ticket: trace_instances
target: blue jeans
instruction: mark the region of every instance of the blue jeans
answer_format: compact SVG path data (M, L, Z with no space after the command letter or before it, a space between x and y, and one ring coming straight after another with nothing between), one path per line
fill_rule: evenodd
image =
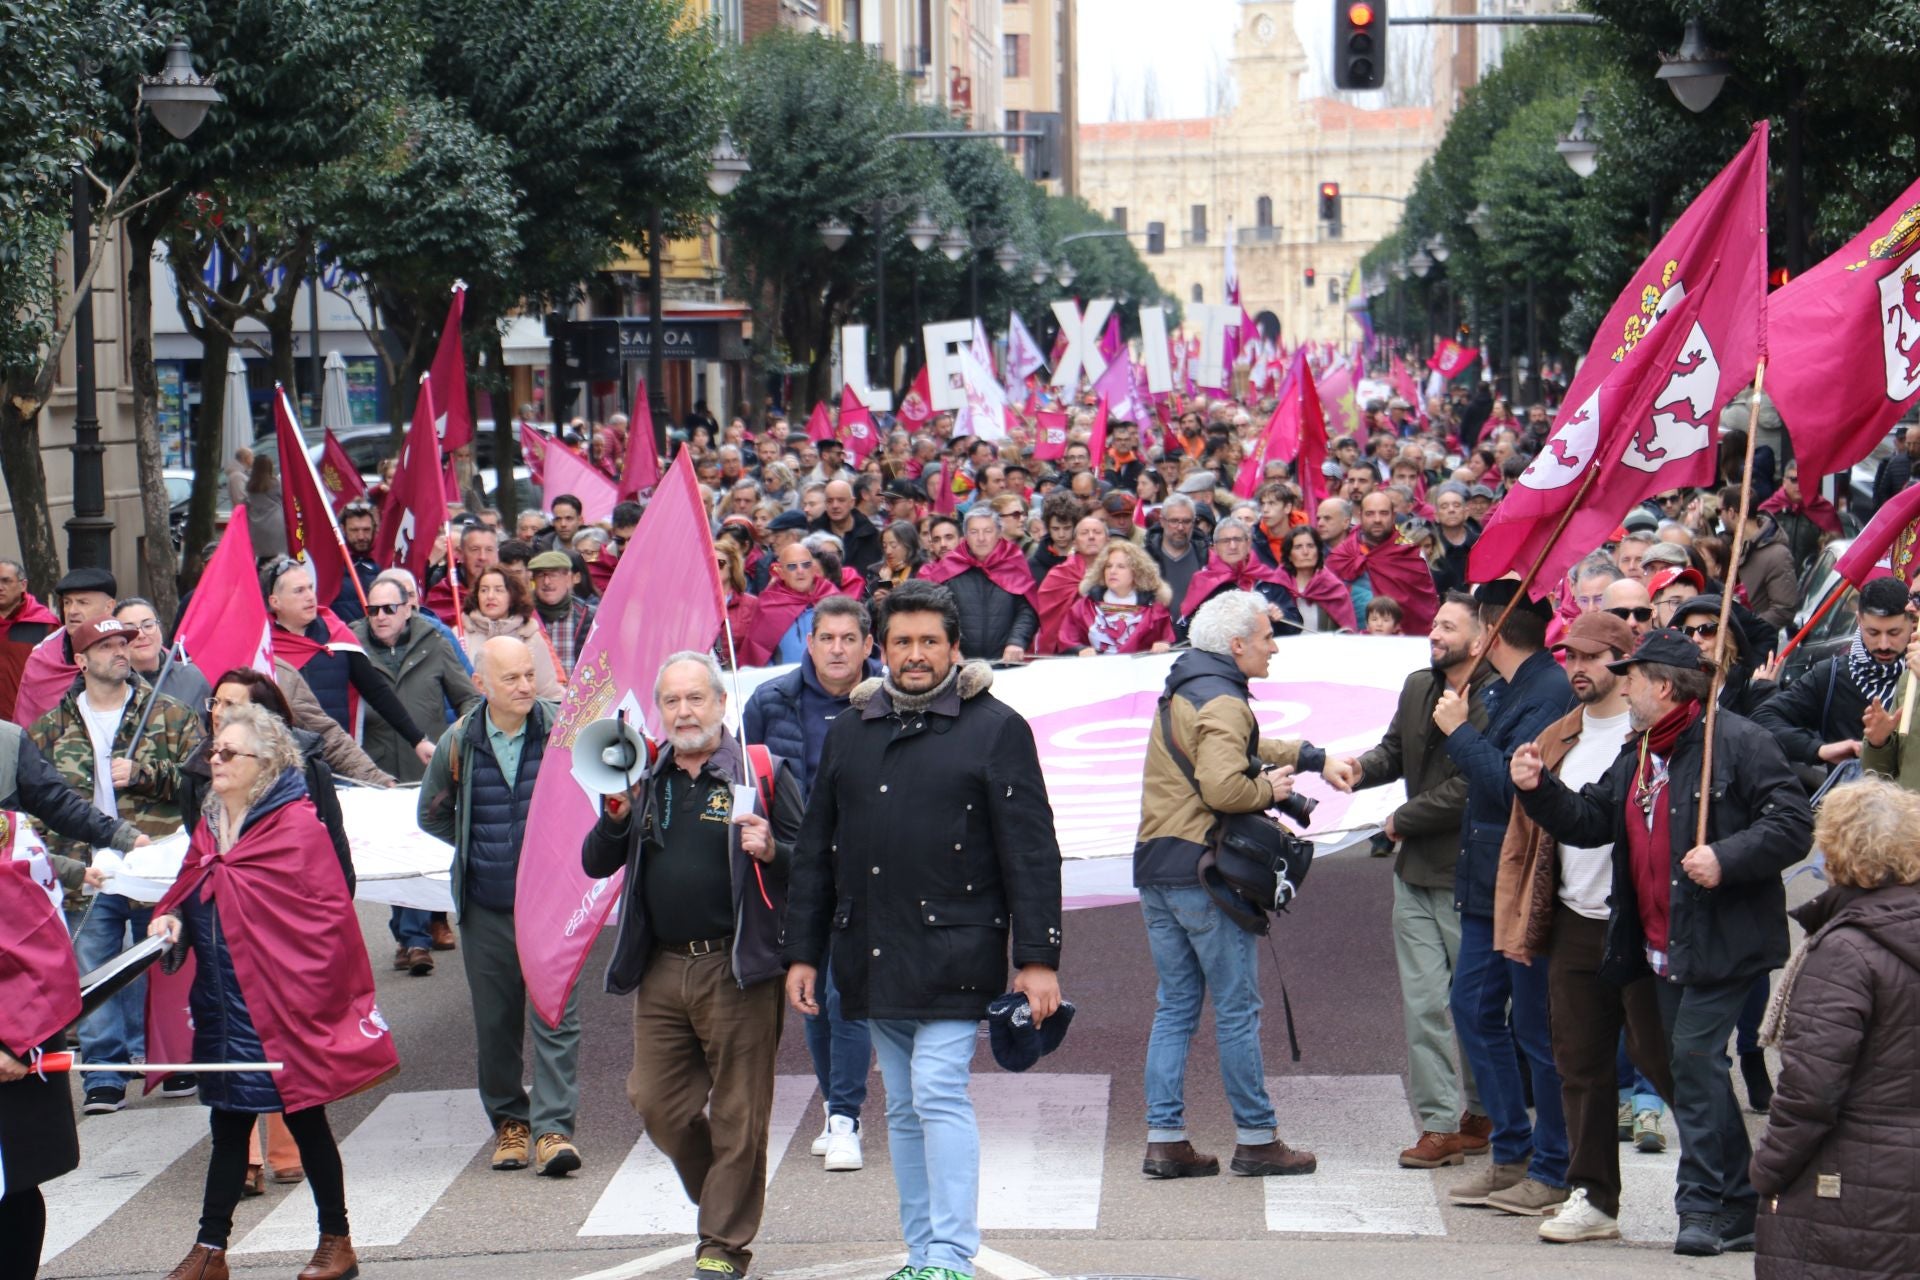
M1212 993L1218 1056L1224 1087L1235 1121L1237 1143L1256 1146L1276 1140L1277 1119L1266 1089L1259 1032L1262 1003L1257 976L1257 938L1227 919L1201 885L1140 888L1140 900L1158 980L1157 1003L1145 1064L1148 1142L1179 1142L1187 1139L1184 1117L1184 1078L1190 1042L1208 992Z
M901 1228L909 1251L907 1266L947 1268L966 1276L974 1275L973 1258L980 1246L978 1211L980 1148L978 1130L968 1088L978 1022L951 1020L927 1021L874 1019L868 1023L885 1086L890 1153L899 1197Z
M1520 1161L1533 1151L1527 1175L1551 1187L1565 1187L1569 1150L1560 1078L1553 1061L1548 1025L1548 965L1521 965L1493 951L1491 918L1462 912L1460 952L1450 1001L1456 1029L1492 1124L1492 1158L1504 1164ZM1536 1117L1530 1124L1515 1045L1530 1064Z
M1655 1087L1636 1069L1628 1056L1623 1032L1617 1049L1616 1068L1620 1102L1629 1104L1635 1116L1650 1110L1657 1116L1664 1114L1665 1106Z
M431 938L429 932L431 913L422 909L405 908L396 906L390 909L390 931L398 944L408 948L431 948Z
M867 1096L868 1073L872 1056L872 1039L866 1020L846 1020L842 1015L840 997L829 965L821 973L820 986L824 992L822 1013L804 1015L805 1041L829 1116L850 1116L858 1129L859 1115Z
M122 1065L145 1055L144 1013L146 979L144 975L125 986L77 1024L82 1059ZM119 894L100 893L96 896L73 937L77 964L83 976L145 938L152 913L152 905L137 905ZM105 1087L124 1090L131 1077L113 1073L83 1072L83 1090Z

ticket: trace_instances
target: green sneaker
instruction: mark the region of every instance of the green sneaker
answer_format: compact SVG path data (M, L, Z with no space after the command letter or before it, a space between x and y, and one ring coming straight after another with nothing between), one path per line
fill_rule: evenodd
M702 1257L697 1260L693 1274L693 1280L745 1280L743 1273L739 1272L732 1264L722 1259L710 1257Z
M920 1269L909 1265L904 1265L889 1276L885 1280L916 1280Z
M973 1276L953 1269L942 1267L926 1266L917 1270L914 1274L914 1280L974 1280Z

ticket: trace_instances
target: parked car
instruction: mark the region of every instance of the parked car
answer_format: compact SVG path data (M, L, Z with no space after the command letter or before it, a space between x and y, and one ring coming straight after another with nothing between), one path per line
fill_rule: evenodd
M1836 597L1803 641L1787 657L1779 674L1782 686L1792 683L1821 659L1843 653L1851 646L1856 624L1854 605L1857 589L1837 572L1836 564L1851 544L1851 539L1842 538L1827 543L1801 578L1794 627L1795 635L1831 598Z

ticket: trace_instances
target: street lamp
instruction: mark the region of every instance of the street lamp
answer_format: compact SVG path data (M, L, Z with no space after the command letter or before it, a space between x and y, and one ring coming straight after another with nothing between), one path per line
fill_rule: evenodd
M1403 281L1408 278L1409 270L1405 260L1391 264L1390 271L1395 280Z
M1037 259L1030 270L1030 277L1033 284L1040 285L1044 283L1052 273L1051 269L1044 259Z
M1054 277L1061 288L1070 288L1076 278L1076 273L1070 262L1063 259L1055 270Z
M1447 245L1442 235L1436 234L1428 244L1427 249L1436 263L1445 263L1451 255L1451 250Z
M1592 175L1596 168L1600 136L1593 123L1590 112L1592 93L1583 94L1570 134L1558 141L1556 148L1575 175L1583 179Z
M817 230L825 247L831 252L836 252L846 244L852 235L852 229L835 216L818 224Z
M948 229L938 240L939 248L948 261L957 263L972 247L969 237L956 226Z
M1435 258L1423 247L1417 249L1408 262L1408 267L1416 277L1425 278L1429 273L1435 264Z
M737 149L729 129L723 126L722 133L710 156L710 169L707 176L708 187L716 196L727 197L750 171L750 164L744 155Z
M1661 54L1662 65L1655 78L1665 81L1679 102L1690 111L1697 113L1704 111L1716 99L1732 69L1729 63L1715 55L1707 46L1698 19L1690 19L1686 22L1681 48L1673 55Z
M907 229L909 241L917 251L925 252L940 236L940 228L923 206Z
M111 540L114 524L106 513L104 454L98 417L94 318L88 282L93 232L91 177L82 166L75 166L71 206L72 272L79 303L74 321L75 377L74 441L70 448L73 467L72 514L67 522L69 567L111 568ZM183 141L200 126L212 106L223 100L211 76L201 77L194 71L189 42L179 37L169 43L162 72L141 78L140 99L170 136ZM81 73L91 77L98 69L84 66Z
M1017 246L1010 240L1003 243L994 255L996 263L1003 272L1010 274L1017 268L1021 260L1022 256Z
M1489 226L1491 211L1488 205L1483 200L1466 216L1465 221L1478 239L1485 239L1489 233Z

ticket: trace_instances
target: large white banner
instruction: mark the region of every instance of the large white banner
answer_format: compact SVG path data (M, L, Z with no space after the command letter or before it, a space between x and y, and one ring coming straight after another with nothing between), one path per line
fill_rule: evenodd
M1177 653L1155 655L1045 659L995 673L992 693L1024 716L1033 728L1064 858L1070 906L1090 906L1131 898L1130 857L1139 823L1144 755L1158 700ZM1336 755L1358 754L1378 743L1392 717L1404 678L1430 660L1426 640L1364 636L1298 636L1281 640L1267 679L1253 682L1254 708L1264 736L1306 739ZM450 847L420 830L415 817L418 787L377 790L343 786L340 797L362 900L434 910L448 910ZM1405 797L1398 783L1349 796L1335 791L1316 775L1306 775L1297 790L1320 801L1307 832L1326 854L1372 835ZM186 850L183 836L137 851L113 871L107 890L151 902L169 885ZM791 669L773 668L738 672L739 699L743 702L759 684Z

